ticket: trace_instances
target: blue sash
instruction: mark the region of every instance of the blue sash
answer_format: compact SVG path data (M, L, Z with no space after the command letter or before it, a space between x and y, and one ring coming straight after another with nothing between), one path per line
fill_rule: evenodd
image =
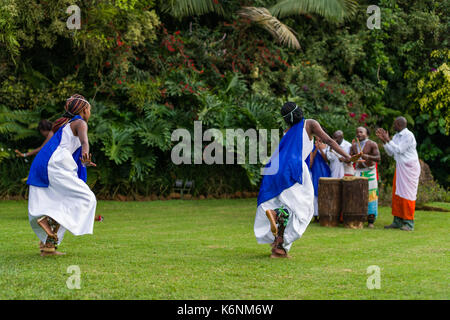
M303 136L304 118L300 122L292 126L282 138L279 145L278 150L272 157L268 164L264 168L266 172L273 162L278 162L279 167L277 173L273 175L264 175L261 184L257 202L258 207L262 203L271 199L277 196L286 189L297 183L302 183L302 167L303 163L302 159L303 143Z
M322 157L319 150L317 150L316 156L315 156L313 165L310 169L311 176L314 188L314 195L318 197L318 193L319 179L322 177L330 177L331 175L331 171L328 164L326 162ZM305 160L309 168L310 160L310 154L306 160ZM313 153L315 149L316 151L316 146L314 146Z
M63 130L64 126L60 128L38 153L32 163L29 174L27 182L28 185L32 185L38 187L49 187L48 170L48 163L52 155L57 148L60 144ZM78 177L85 182L87 181L87 170L85 166L83 166L80 159L81 155L82 148L80 146L72 155L78 167ZM82 117L78 115L69 121L69 123L82 118Z

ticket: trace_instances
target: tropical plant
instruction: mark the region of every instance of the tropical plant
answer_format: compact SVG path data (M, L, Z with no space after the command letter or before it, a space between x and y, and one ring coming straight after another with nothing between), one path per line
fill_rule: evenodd
M281 0L276 4L268 9L264 7L258 7L244 6L237 11L238 15L251 21L262 27L272 34L278 42L291 48L300 49L300 45L292 29L277 19L295 15L317 14L332 22L341 22L355 14L358 3L354 0ZM201 15L213 12L224 16L225 9L218 0L172 0L165 3L163 11L168 12L173 16L179 18L190 16Z
M382 18L381 29L368 30L363 18L371 1L321 0L257 0L247 1L183 0L161 1L147 0L73 1L3 0L0 5L0 197L26 196L27 188L23 181L32 162L14 156L14 149L28 150L39 145L44 141L36 129L40 119L56 120L63 112L66 99L74 93L82 93L92 104L92 116L89 122L89 140L97 168L89 168L88 182L99 197L124 199L125 194L131 198L168 196L176 179L195 180L194 195L217 195L257 189L261 164L207 165L175 165L171 160L171 132L181 127L193 133L195 120L202 121L203 131L216 127L222 134L226 145L226 129L282 129L285 125L279 115L280 105L289 100L301 106L306 117L317 119L329 134L340 128L351 141L357 126L390 128L396 116L404 115L417 140L419 155L430 165L435 177L444 188L450 186L448 132L448 51L449 1L414 1L378 0ZM67 30L65 8L75 3L81 7L82 25L81 30ZM393 159L384 155L379 167L382 183L390 185L395 166ZM231 151L236 159L240 152L235 146Z

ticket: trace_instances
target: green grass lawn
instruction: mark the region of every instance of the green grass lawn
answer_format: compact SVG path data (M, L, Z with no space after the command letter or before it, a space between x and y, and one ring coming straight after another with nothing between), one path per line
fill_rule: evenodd
M29 226L26 201L0 201L0 299L450 299L449 213L417 211L415 231L384 230L383 226L392 223L390 208L381 208L375 229L350 230L342 227L327 228L311 223L303 237L294 243L290 252L292 259L270 259L270 246L257 244L253 232L256 199L236 200L164 201L142 202L98 202L97 214L105 216L104 222L95 222L94 234L78 237L67 232L60 249L68 255L55 257L40 257L37 238ZM381 289L368 290L366 283L368 277L367 268L375 264L381 269ZM67 289L66 280L72 275L66 272L70 265L79 265L81 272L81 289Z

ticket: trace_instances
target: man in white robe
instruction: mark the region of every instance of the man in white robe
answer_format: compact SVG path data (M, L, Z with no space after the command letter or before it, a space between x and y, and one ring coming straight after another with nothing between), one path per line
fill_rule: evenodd
M421 168L416 148L417 144L413 133L407 129L407 120L403 117L398 117L394 122L394 128L397 132L391 140L387 131L381 128L377 130L376 135L383 141L385 151L389 156L393 156L396 162L396 170L394 175L392 201L392 214L394 218L393 224L384 227L388 229L398 228L404 231L413 231L414 227L414 222L415 204L417 193Z
M345 176L354 176L354 169L351 163L345 163L340 160L341 156L339 155L333 150L328 146L326 149L325 153L328 160L331 172L331 178L341 178ZM339 130L333 134L333 138L337 143L345 152L350 153L350 151L352 144L344 139L343 131Z

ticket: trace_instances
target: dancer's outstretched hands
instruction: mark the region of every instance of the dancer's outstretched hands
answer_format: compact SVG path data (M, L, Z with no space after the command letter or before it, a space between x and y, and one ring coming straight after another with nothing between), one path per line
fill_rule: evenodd
M15 152L17 157L24 157L27 155L25 153L21 153L20 151L16 149Z
M90 154L84 153L80 159L83 165L88 166L96 167L96 164L91 161L92 157L92 154Z
M338 161L347 163L351 162L351 157L342 157L338 159L340 160Z
M352 162L356 162L363 154L363 152L361 152L359 153L354 155L346 158L344 157L339 158L339 161L342 162L348 163Z

